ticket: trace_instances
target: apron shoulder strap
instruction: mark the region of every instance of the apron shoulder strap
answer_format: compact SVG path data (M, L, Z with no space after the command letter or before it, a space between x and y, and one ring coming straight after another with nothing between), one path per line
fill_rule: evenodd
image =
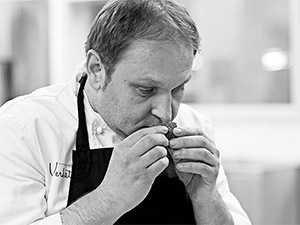
M84 105L84 92L83 90L87 79L87 75L85 74L81 79L79 82L80 82L80 87L78 93L77 99L78 113L78 126L76 142L76 150L87 150L91 149L89 147L88 133L86 123L86 119Z

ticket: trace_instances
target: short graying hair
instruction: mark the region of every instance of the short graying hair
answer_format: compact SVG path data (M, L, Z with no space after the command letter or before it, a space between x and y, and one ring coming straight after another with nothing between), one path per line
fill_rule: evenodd
M171 40L184 42L193 47L194 54L199 51L200 45L200 38L195 24L184 6L179 2L175 0L111 0L103 7L96 17L93 22L85 44L85 48L86 54L91 48L98 53L106 72L107 78L106 84L111 80L111 75L114 71L115 66L122 55L134 40Z

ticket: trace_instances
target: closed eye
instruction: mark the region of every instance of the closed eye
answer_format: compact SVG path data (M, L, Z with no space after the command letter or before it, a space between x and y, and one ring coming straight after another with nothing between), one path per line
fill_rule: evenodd
M184 90L185 88L185 84L183 84L173 89L172 92L173 93L179 92Z
M185 84L183 84L177 87L172 90L172 96L173 96L175 100L180 101L181 101L181 100L183 97L185 88Z
M143 97L147 97L153 94L155 89L156 88L151 87L147 88L149 87L138 87L137 90L139 95Z

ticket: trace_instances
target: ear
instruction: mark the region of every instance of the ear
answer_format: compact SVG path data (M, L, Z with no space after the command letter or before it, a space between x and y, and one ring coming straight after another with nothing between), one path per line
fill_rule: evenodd
M98 90L102 87L103 87L105 79L105 74L104 70L103 65L100 58L98 53L94 50L92 50L92 49L88 51L86 61L86 70L89 78L89 82L92 87L97 90Z

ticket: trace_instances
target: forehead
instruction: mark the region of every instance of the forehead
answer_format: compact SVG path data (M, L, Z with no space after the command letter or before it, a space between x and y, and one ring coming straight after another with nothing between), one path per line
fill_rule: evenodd
M139 81L151 82L155 84L162 82L165 82L166 79L178 79L179 82L183 82L182 79L184 80L190 75L192 66L193 58L193 51L192 47L185 44L179 42L169 41L134 41L127 50L126 50L118 64L122 67L122 71L124 75L130 75L130 78L135 79L133 78L139 79Z
M162 41L150 40L152 41L146 40L136 40L130 45L123 55L122 59L127 61L133 60L141 62L141 63L145 61L149 63L149 57L154 62L158 63L162 63L160 59L163 57L166 57L163 62L164 64L174 62L180 63L177 65L180 66L184 63L189 63L190 60L193 60L193 51L192 47L182 42L178 41Z

